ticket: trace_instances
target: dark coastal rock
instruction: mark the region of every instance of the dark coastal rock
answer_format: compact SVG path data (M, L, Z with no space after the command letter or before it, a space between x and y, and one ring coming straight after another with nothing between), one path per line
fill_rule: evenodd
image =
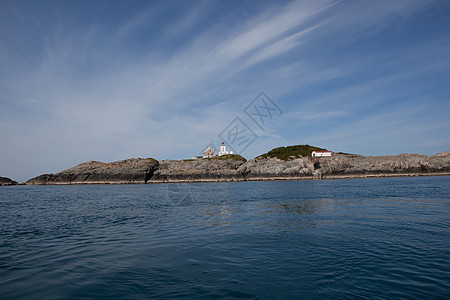
M158 167L158 161L151 159L145 159L140 158L136 159L128 159L120 161L108 163L104 163L96 161L85 162L74 167L55 174L44 174L31 179L26 182L28 184L82 184L123 183L146 183L152 176L154 172Z
M5 186L16 185L19 183L17 182L12 180L12 179L5 177L0 177L0 186Z

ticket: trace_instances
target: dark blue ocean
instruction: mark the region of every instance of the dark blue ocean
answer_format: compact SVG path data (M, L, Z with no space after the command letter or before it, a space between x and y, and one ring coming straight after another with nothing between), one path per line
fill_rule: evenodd
M419 177L411 178L350 179L344 180L128 185L50 186L16 186L0 188L0 299L33 299L114 298L133 299L166 298L321 299L350 299L354 298L377 299L450 299L450 177Z

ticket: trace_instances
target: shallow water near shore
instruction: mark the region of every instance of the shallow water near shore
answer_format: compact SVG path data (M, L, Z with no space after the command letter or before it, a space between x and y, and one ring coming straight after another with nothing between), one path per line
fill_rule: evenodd
M414 177L307 181L283 181L133 185L44 186L13 186L0 188L0 294L2 299L128 298L240 298L251 299L296 298L312 299L335 298L450 298L450 177Z

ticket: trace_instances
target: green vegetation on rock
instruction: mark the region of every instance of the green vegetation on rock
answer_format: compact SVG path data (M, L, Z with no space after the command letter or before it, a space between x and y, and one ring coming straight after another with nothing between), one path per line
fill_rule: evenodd
M207 159L225 160L229 160L229 159L233 160L242 161L246 161L246 159L240 155L236 154L227 154L225 155L212 157Z
M282 147L275 148L266 153L259 156L255 159L268 158L277 158L285 161L304 156L310 156L313 151L327 151L326 149L308 145L296 145L292 146Z
M152 163L159 164L159 163L156 159L152 158L145 158L148 160L152 162Z

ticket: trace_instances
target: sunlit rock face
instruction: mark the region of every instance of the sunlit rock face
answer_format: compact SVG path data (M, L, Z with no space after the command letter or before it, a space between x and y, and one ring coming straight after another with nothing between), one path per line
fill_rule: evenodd
M264 178L287 177L313 176L314 169L314 165L312 161L307 156L302 158L297 158L290 160L283 160L276 158L272 158L256 159L248 161L247 163L240 167L240 171L245 174L248 179Z
M238 160L230 159L226 160L212 159L198 159L194 160L168 160L160 162L158 170L154 172L152 177L149 182L171 182L194 181L237 181L245 179L243 175L239 170L239 167L245 164L245 160Z
M335 155L334 157L320 161L320 171L323 176L336 175L371 175L384 174L386 175L419 174L450 172L450 152L444 152L430 157L420 154L404 154L389 156L372 156L366 157L354 155Z

